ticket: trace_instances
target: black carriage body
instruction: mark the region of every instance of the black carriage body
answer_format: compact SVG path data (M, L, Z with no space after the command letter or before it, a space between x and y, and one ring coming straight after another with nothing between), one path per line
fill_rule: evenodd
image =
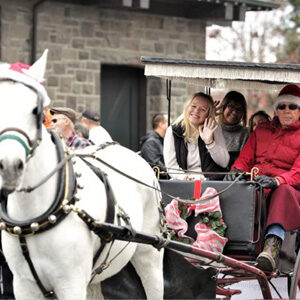
M258 249L259 244L258 242L259 236L258 232L261 231L261 226L256 225L255 223L257 191L255 185L244 182L237 182L226 191L220 195L220 204L224 220L227 226L226 235L228 241L224 249L224 254L229 255L247 256L251 259L254 259L260 249ZM160 186L162 191L174 196L187 199L193 197L194 189L194 182L190 181L170 180L160 180ZM215 188L218 192L226 188L231 183L222 181L202 181L202 194L207 187ZM199 221L199 216L188 220L189 228L186 234L192 237L195 233L193 228ZM164 206L171 202L172 198L163 193L162 197L163 197Z

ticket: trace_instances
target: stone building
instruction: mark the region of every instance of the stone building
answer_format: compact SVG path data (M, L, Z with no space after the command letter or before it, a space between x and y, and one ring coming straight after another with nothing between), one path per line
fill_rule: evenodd
M86 108L93 108L101 113L102 125L108 129L114 139L137 151L139 138L150 128L150 119L155 112L167 112L166 90L165 82L154 78L146 79L143 74L143 67L139 58L144 55L166 57L196 59L205 58L205 25L214 23L229 24L234 20L243 20L247 10L264 10L276 8L275 4L254 0L208 0L204 1L190 0L76 0L55 1L48 0L0 0L1 14L1 29L0 33L1 45L1 60L10 62L21 61L29 64L41 55L44 49L48 48L49 52L46 79L46 84L53 106L67 106L81 112ZM181 83L172 85L172 118L178 116L182 109L182 105L196 89Z

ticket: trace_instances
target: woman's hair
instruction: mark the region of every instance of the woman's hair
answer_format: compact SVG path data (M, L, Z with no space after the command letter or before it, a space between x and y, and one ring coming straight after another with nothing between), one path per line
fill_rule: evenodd
M195 98L199 97L205 99L208 103L209 105L208 116L206 117L214 119L215 117L215 111L213 98L210 95L200 92L194 94L192 98L185 104L183 112L175 121L174 123L176 124L180 124L183 128L184 131L183 134L185 141L186 141L190 138L197 140L199 136L199 129L194 127L190 122L189 119L188 113L188 109Z
M253 132L253 121L254 117L259 116L257 115L263 116L266 120L267 121L271 121L271 118L265 111L261 110L259 111L258 111L251 115L251 117L249 119L249 129L250 133Z
M227 93L222 101L222 110L220 115L219 118L220 123L223 124L224 122L224 112L230 102L233 102L237 104L241 104L242 106L242 114L243 112L242 120L243 126L246 127L247 123L247 103L245 97L240 93L236 91L231 91Z

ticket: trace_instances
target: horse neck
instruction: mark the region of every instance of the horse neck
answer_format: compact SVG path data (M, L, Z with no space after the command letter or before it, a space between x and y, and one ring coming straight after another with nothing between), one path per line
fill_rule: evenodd
M17 220L27 220L39 216L47 210L55 199L57 188L58 175L56 173L39 187L30 193L18 192L11 195L8 200L8 210L9 216ZM43 128L43 138L40 144L37 148L33 156L29 160L27 164L21 188L27 186L34 186L43 179L57 166L58 162L56 147L52 141L49 133Z

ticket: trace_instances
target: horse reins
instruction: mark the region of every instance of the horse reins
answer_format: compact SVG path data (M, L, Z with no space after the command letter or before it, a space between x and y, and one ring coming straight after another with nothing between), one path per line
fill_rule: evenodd
M194 201L193 201L189 199L182 199L170 194L160 190L160 189L148 184L141 181L119 170L110 164L101 159L94 154L77 154L77 156L82 157L88 157L94 159L108 167L114 171L127 178L137 183L147 187L163 194L180 202L186 203L189 204L195 204L195 201L199 200L198 198ZM243 173L238 173L239 175L237 177L234 181L225 188L217 193L211 196L208 196L201 199L202 200L209 200L214 198L224 193L225 192L235 184L246 174L248 173L244 172L241 172ZM226 172L226 174L238 174L236 173L238 172ZM201 172L202 174L209 173L213 173L211 172Z
M71 188L72 183L68 181L69 172L74 172L70 160L75 156L79 157L90 167L100 180L102 180L109 198L114 200L108 200L106 222L113 223L116 202L112 190L106 177L103 172L86 161L85 158L92 158L103 164L123 176L135 182L157 191L177 200L183 202L190 204L195 202L188 199L180 199L162 191L155 187L145 183L119 170L93 154L75 154L71 155L67 151L63 151L58 147L59 157L60 157L58 165L43 179L34 186L22 188L16 191L30 193L43 184L59 170L65 180L64 172L66 172L65 191L63 196L61 191L62 183L56 197L55 201L45 213L38 217L25 222L12 220L7 213L7 195L1 191L0 195L1 199L0 211L1 217L0 229L5 230L10 234L19 237L22 252L28 264L34 278L38 286L45 298L56 298L54 291L47 291L36 272L30 257L26 240L26 236L30 236L51 228L61 221L72 211L76 212L89 227L94 232L104 241L94 256L93 266L102 252L106 244L112 240L111 234L105 240L105 234L101 233L97 233L97 229L88 222L90 220L85 218L85 214L76 210L74 193L75 189L75 185ZM42 121L43 105L41 96L37 92L38 96L37 106L32 113L36 115L37 132L35 140L31 140L27 134L21 128L11 127L6 128L0 132L0 143L5 140L15 140L24 148L26 156L26 162L34 155L34 151L39 145L42 139ZM130 223L129 218L119 206L118 223L122 217L130 230L131 234L135 233ZM104 261L93 273L93 277L103 271L109 263L107 261L110 250L109 250ZM240 174L228 187L213 196L207 197L202 200L209 200L223 193L236 183L243 174ZM95 152L99 151L109 145L116 144L113 142L100 145ZM111 263L126 247L127 245L110 261ZM72 191L71 195L68 194L69 188L69 184ZM57 142L57 138L53 132L52 136ZM210 174L213 172L202 172L202 174ZM10 133L17 131L18 135ZM33 88L24 84L29 88L33 90ZM62 157L62 152L66 154ZM25 139L21 138L22 135Z
M105 223L114 223L115 210L116 202L110 185L104 173L98 168L97 168L84 159L87 158L91 158L105 165L114 171L127 178L147 187L164 194L177 200L183 202L190 204L194 204L194 201L187 199L181 199L164 192L157 188L141 181L115 168L95 155L96 152L110 145L117 144L114 142L110 142L99 146L93 154L76 154L70 155L68 151L64 151L65 154L68 153L64 158L61 157L60 161L56 167L43 179L39 183L32 187L25 187L17 191L20 192L31 192L40 186L64 166L68 166L72 157L79 156L104 184L106 190L108 203ZM45 298L55 298L56 296L54 291L47 291L38 276L30 257L25 237L41 231L39 226L37 227L38 222L29 221L30 225L29 228L27 223L27 228L16 226L15 222L9 218L6 212L6 201L2 201L0 208L0 212L5 223L6 224L0 223L0 228L4 229L13 235L17 235L19 238L22 252L28 264L34 278L38 286ZM61 206L59 211L62 213L59 218L58 222L62 220L70 211L76 212L80 218L84 221L91 230L100 237L102 242L93 259L93 265L94 265L102 252L106 244L113 240L113 236L110 234L101 232L97 232L97 229L94 225L94 219L87 218L85 212L80 211L75 208L74 194L68 203ZM113 258L112 258L108 264L107 260L113 243L113 241L104 260L96 270L92 274L91 281L98 274L99 274L108 267L113 260L128 246L128 244ZM123 210L119 206L118 223L120 226L120 218L123 218L132 235L135 234L128 217ZM240 173L237 177L231 184L217 194L201 200L209 200L223 193L239 180L244 174ZM52 222L51 223L49 217L47 222L53 226L58 221ZM69 207L69 210L63 209L63 207ZM48 227L43 230L49 229ZM56 135L52 133L54 137Z
M163 194L180 202L191 204L195 203L189 199L179 198L178 197L165 192L155 187L145 183L119 170L113 166L99 158L93 154L81 154L69 153L69 155L64 158L47 176L38 183L32 187L28 186L17 190L17 192L24 192L28 193L31 192L43 184L71 159L75 157L86 158L91 158L96 160L100 162L121 175L137 183L159 192ZM235 180L225 188L214 195L203 198L200 200L209 200L224 193L229 189L245 175L249 175L252 177L253 172L234 172L236 171L230 172L208 172L204 171L202 172L190 171L193 173L198 174L209 175L216 174L223 175L232 174L236 174L237 176ZM100 150L107 146L114 145L118 142L108 142L101 145L93 152L95 153ZM172 168L168 168L176 170L178 169ZM178 174L183 174L181 173L175 173Z
M83 213L76 210L74 204L79 200L75 196L76 189L73 168L70 160L75 156L70 154L62 145L61 140L55 132L51 131L52 137L58 151L59 162L55 169L35 186L23 188L17 191L30 193L44 183L59 170L61 174L59 181L60 187L56 199L49 209L42 215L32 220L22 222L11 219L7 213L7 194L2 201L0 207L0 211L2 218L0 228L7 231L11 235L18 237L23 255L40 290L46 298L54 299L56 296L54 291L47 291L40 279L31 260L27 244L26 237L42 232L46 230L50 229L60 222L72 211L78 214L82 220L86 223L90 230L97 234L95 228L92 228L90 222L92 219ZM104 184L107 197L107 203L105 223L114 224L114 218L117 217L118 225L122 225L120 221L122 218L129 230L134 237L135 232L131 224L129 217L117 203L106 174L83 158L81 158L84 162L96 175ZM114 241L112 235L108 233L106 235L102 233L100 246L93 258L93 266L94 266L108 242L112 242L104 260L92 273L92 279L110 265L112 261L124 251L128 244L124 247L108 262L108 257ZM97 151L115 143L111 142L98 146ZM68 192L61 190L64 186ZM116 206L118 210L117 215L115 211ZM70 171L65 173L65 169Z
M86 223L91 230L104 240L94 257L93 264L97 261L105 245L113 239L113 234L106 233L106 241L105 234L94 225L93 219L83 212L76 209L75 204L76 199L75 194L76 188L72 165L70 159L76 156L82 159L102 181L105 187L108 198L113 199L112 202L108 200L106 221L112 223L115 216L115 210L116 202L111 188L106 176L100 169L95 167L84 159L87 158L92 158L113 170L123 176L137 183L152 189L177 200L189 204L194 204L195 202L188 199L181 199L164 192L157 188L141 181L121 171L98 157L94 154L75 154L71 155L64 149L62 152L61 147L57 147L60 159L58 164L47 176L34 186L21 188L16 192L31 192L43 184L59 170L63 179L60 183L60 187L54 202L48 210L40 216L31 220L25 222L12 220L7 213L7 197L1 191L0 196L6 198L1 201L0 210L1 218L0 229L5 230L11 235L19 237L22 252L28 264L34 278L40 290L46 298L56 298L55 291L47 291L38 276L30 257L26 239L26 237L51 228L60 222L72 211L76 212L81 219ZM41 97L38 92L37 108L32 112L36 115L37 132L35 140L31 140L27 134L21 129L13 127L6 128L0 132L0 142L8 139L17 141L25 150L27 162L33 155L35 150L39 145L42 139L42 121L43 105ZM129 218L119 206L118 223L122 217L133 236L134 231L130 223ZM246 173L240 173L235 180L223 190L212 196L207 197L201 200L209 200L220 195L226 191L238 181ZM94 276L100 273L107 264L108 252L104 261L94 272ZM100 150L109 145L116 144L112 142L99 147L95 152ZM205 175L217 174L214 172L196 172ZM56 142L58 137L53 133L50 133ZM233 173L231 172L217 172L222 175ZM6 132L16 132L20 135L9 134ZM116 255L118 255L127 247L126 246ZM23 83L24 85L33 90L33 88ZM23 136L26 140L22 139L19 135ZM63 151L64 157L61 156ZM110 262L116 258L115 256Z

